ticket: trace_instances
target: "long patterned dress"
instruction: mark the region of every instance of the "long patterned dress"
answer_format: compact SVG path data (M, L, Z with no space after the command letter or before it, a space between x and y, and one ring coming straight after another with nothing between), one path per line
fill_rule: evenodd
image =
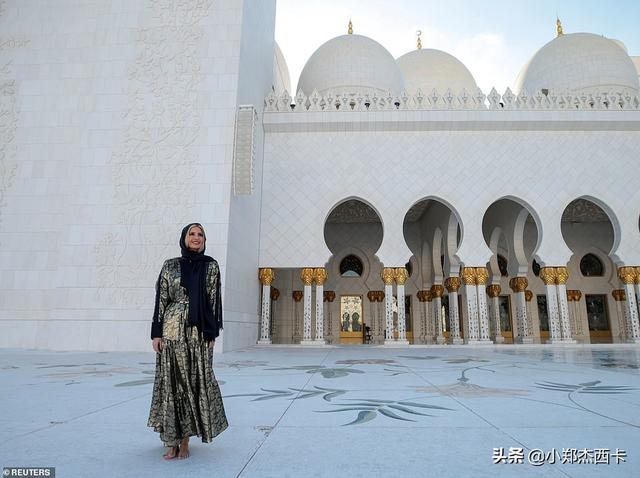
M188 297L185 290L180 284L181 276L179 258L166 260L163 265L159 281L159 316L162 320L163 348L156 358L156 372L148 426L160 433L160 437L166 446L178 446L182 439L191 436L199 436L206 444L228 427L220 390L213 372L213 351L203 338L197 327L188 325ZM220 278L217 261L208 263L207 276L207 294L215 311L216 291L216 283Z

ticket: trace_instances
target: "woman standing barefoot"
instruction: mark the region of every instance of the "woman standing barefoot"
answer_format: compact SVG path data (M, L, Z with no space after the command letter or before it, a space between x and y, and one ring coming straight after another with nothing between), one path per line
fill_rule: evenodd
M189 436L199 436L205 444L226 429L228 425L218 384L213 373L213 346L222 328L222 310L220 292L220 274L218 264L213 258L204 255L206 238L202 225L194 223L185 226L180 237L181 257L170 259L164 262L156 287L156 298L151 333L153 348L156 353L156 372L148 426L160 433L160 438L167 448L163 459L185 458L189 457Z

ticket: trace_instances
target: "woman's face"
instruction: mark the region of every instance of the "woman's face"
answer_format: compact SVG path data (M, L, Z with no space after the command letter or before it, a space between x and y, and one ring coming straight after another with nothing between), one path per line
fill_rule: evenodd
M203 249L204 241L204 233L201 227L195 226L188 231L186 239L186 245L189 250L197 252Z

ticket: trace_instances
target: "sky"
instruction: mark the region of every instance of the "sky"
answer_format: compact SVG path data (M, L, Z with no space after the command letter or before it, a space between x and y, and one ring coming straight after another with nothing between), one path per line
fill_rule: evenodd
M512 89L519 71L538 49L555 37L556 14L560 19L565 33L589 32L620 40L625 44L630 56L640 56L640 0L565 0L561 1L541 0L449 0L445 1L421 0L277 0L276 25L275 37L287 62L294 96L299 76L307 60L320 45L334 37L346 34L349 18L353 23L354 33L368 36L381 44L396 58L416 48L416 30L422 31L422 48L434 48L448 52L463 62L471 72L480 88L487 94L493 86L502 94L508 85Z

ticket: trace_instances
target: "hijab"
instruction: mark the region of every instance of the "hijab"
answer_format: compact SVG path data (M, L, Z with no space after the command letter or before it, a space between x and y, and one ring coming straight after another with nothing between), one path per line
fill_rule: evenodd
M189 299L188 324L197 327L206 340L213 340L217 337L222 326L222 308L221 304L220 275L218 270L216 283L215 310L212 305L207 292L207 279L208 263L214 262L213 258L204 254L206 241L206 237L203 226L198 223L191 223L183 228L179 243L181 250L181 255L179 259L181 276L180 285L185 288ZM187 246L188 233L195 227L199 227L203 233L203 244L199 251L190 250Z

